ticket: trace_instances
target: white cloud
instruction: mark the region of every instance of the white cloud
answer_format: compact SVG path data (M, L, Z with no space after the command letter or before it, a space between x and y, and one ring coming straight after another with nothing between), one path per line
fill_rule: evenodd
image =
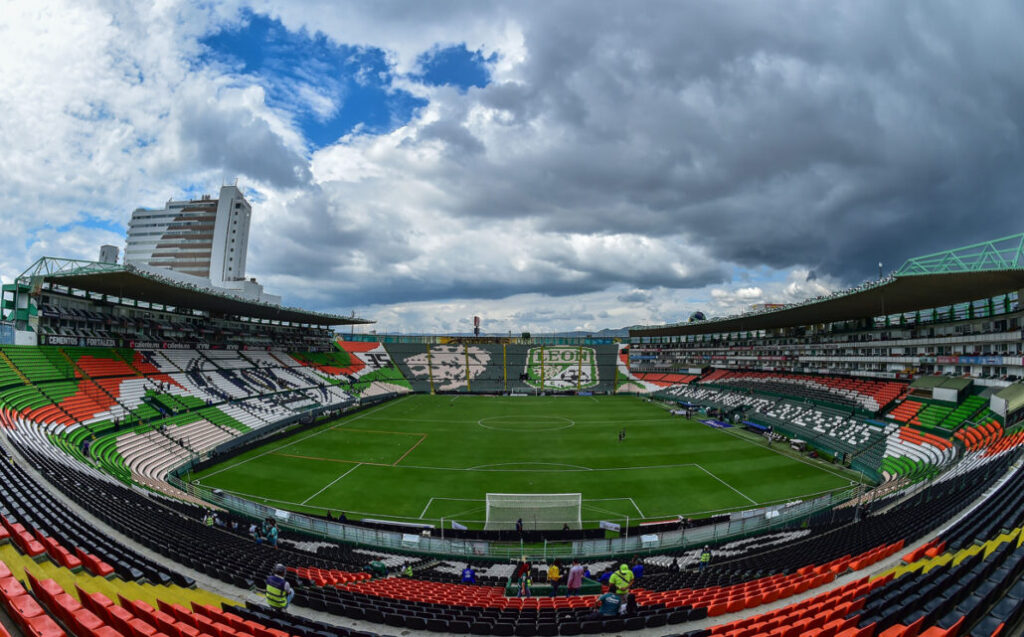
M0 212L11 240L0 257L0 275L7 281L43 252L91 257L88 242L113 242L115 234L92 226L125 223L131 209L234 179L259 192L249 258L250 271L290 303L362 313L398 330L443 330L480 311L501 331L587 329L680 320L698 308L712 315L733 313L760 302L786 302L821 294L871 273L876 263L990 236L1024 194L1021 181L1024 82L1013 62L1024 54L1019 6L994 2L981 7L848 4L843 12L817 5L726 3L712 10L700 5L650 4L645 11L610 1L583 13L572 3L344 2L329 0L198 3L174 0L148 5L48 0L8 3L0 30L0 164L5 190ZM314 66L293 87L293 99L269 106L259 79L198 61L200 35L238 22L247 7L280 19L287 28L386 51L395 80L388 90L405 90L430 102L409 121L381 135L358 128L313 154L297 123L299 110L327 120L346 106L336 92L321 90ZM412 77L422 53L461 43L490 57L491 85L463 90L422 85Z

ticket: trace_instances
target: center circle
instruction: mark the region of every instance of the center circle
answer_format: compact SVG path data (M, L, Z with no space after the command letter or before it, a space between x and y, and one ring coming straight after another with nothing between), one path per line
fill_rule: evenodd
M572 419L556 416L541 416L525 419L520 416L493 416L479 419L477 424L484 428L499 431L524 432L553 431L565 429L572 427L576 424Z

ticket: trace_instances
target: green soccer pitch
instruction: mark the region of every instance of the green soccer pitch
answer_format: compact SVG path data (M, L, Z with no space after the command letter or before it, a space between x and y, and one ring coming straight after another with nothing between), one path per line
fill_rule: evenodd
M799 458L784 450L770 449L757 437L730 430L720 430L670 414L661 406L630 396L590 397L516 397L411 395L359 412L247 452L191 476L192 481L284 509L317 514L345 512L349 517L369 517L435 523L442 518L482 529L485 493L582 493L583 526L595 526L599 520L663 519L677 514L692 517L814 496L828 491L848 489L857 476L825 463ZM619 430L625 429L625 441L618 441Z

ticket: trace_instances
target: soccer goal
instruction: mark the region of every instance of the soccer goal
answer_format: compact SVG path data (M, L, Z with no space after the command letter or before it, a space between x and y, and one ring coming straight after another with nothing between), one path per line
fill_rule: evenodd
M518 494L486 493L486 507L485 530L514 530L517 521L522 518L524 530L561 530L567 523L571 529L581 529L581 493L543 494Z

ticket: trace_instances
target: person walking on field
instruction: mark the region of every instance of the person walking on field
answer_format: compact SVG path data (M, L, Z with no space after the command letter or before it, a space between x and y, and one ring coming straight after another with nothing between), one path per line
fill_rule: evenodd
M580 564L578 559L574 559L573 564L568 573L567 582L567 596L572 596L579 595L580 589L582 585L582 581L584 576L584 567Z

